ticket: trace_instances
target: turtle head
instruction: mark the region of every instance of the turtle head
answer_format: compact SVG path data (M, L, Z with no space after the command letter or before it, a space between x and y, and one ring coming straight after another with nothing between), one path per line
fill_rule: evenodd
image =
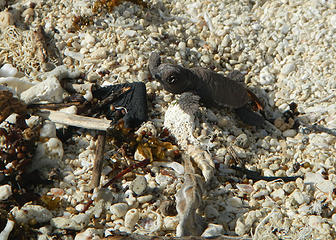
M178 94L188 91L192 90L192 84L190 76L190 70L178 65L166 64L162 64L158 67L158 71L157 71L154 76L163 86L165 90L171 93Z

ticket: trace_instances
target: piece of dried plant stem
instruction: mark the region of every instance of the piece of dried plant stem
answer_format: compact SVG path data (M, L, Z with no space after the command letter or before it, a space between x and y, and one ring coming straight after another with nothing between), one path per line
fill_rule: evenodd
M99 132L98 138L97 141L95 156L94 163L92 171L91 185L94 189L95 188L99 187L102 169L103 162L104 156L104 152L106 140L106 132Z
M74 114L65 113L57 111L49 110L41 110L36 112L36 115L40 116L51 121L55 123L73 126L78 127L103 131L107 131L110 126L112 121L104 119L99 119L91 117L82 116Z

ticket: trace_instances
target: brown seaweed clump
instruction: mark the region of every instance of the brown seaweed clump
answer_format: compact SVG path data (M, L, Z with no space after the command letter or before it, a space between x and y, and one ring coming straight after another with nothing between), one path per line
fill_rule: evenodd
M19 116L16 124L7 123L5 127L0 128L0 172L12 182L19 183L22 181L25 170L27 166L31 163L34 151L36 146L35 143L38 138L38 130L36 129L29 128L26 124L23 117Z
M14 97L12 93L8 91L0 91L0 124L10 115L14 113L19 114L16 118L16 123L4 123L0 129L0 174L10 181L14 186L20 185L26 168L31 162L37 144L35 144L39 137L39 127L37 126L31 128L27 125L25 120L27 116L27 108L25 104L18 99Z
M27 111L26 105L21 101L13 96L13 94L9 91L4 90L0 90L0 123L4 121L7 117L13 113L21 114L25 114Z
M126 1L139 5L143 7L147 7L147 3L142 0L97 0L94 4L92 10L93 13L96 14L102 13L104 11L108 12L112 12L113 8L117 6Z

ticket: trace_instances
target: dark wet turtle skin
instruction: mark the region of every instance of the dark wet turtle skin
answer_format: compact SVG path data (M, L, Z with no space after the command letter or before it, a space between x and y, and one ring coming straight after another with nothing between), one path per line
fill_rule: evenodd
M179 65L161 63L160 55L156 52L153 52L150 57L149 62L149 70L152 76L160 82L166 91L176 94L180 94L184 92L192 92L200 96L201 99L204 104L210 106L222 107L226 106L234 108L236 113L243 122L249 125L258 126L258 127L262 126L264 122L264 118L256 112L252 111L248 104L250 100L247 90L243 84L226 77L211 70L199 67L191 68L192 69L185 68Z

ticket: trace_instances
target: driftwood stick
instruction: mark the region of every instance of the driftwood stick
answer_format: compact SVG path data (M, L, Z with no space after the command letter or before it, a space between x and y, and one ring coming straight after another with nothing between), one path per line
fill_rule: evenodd
M41 110L36 112L37 115L56 123L67 125L84 128L89 129L99 130L103 131L107 131L110 126L112 121L103 119L99 119L95 118L82 116L73 114L65 113L57 111L49 110Z
M106 141L106 132L100 132L98 136L96 148L95 157L92 173L91 184L92 187L95 188L99 187L102 169L104 154L105 145Z

